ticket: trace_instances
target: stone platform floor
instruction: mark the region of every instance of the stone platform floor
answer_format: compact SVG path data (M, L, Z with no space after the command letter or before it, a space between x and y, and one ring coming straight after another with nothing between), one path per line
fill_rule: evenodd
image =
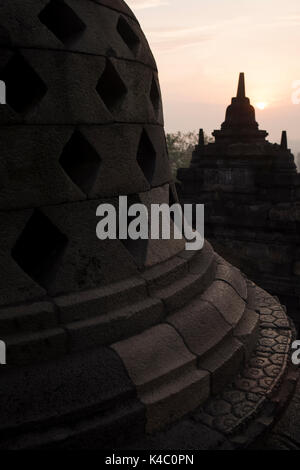
M269 433L254 444L251 448L258 450L300 450L300 381L298 381L295 392L291 401L285 412L284 412L282 417Z

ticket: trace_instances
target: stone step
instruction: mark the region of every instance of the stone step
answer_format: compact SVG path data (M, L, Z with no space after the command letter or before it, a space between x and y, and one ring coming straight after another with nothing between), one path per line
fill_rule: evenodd
M167 312L172 310L187 302L205 287L204 280L212 278L214 271L214 254L208 243L204 251L184 253L165 262L147 271L144 279L135 277L103 287L59 296L52 301L38 302L29 306L12 307L1 310L0 323L1 338L7 341L11 364L23 363L24 352L28 350L27 363L41 361L64 354L66 350L71 351L112 343L139 333L163 320ZM198 262L203 264L198 269ZM189 273L190 268L194 273Z
M190 255L189 266L189 270L186 275L168 286L152 291L151 295L163 301L167 313L170 313L175 310L184 306L194 297L205 290L208 285L214 280L216 264L215 264L215 256L210 256L210 253L202 253L200 252L195 255Z
M218 259L218 263L216 271L216 280L220 280L225 282L229 284L236 292L242 299L246 301L248 293L247 288L246 281L239 269L236 268L227 263L222 259Z
M201 298L215 307L219 312L228 324L234 327L240 322L244 313L246 306L246 302L240 296L232 286L222 280L215 280L211 285L202 295Z
M200 369L206 370L210 373L211 387L211 394L215 395L222 391L229 382L230 382L243 366L244 362L244 349L242 343L233 337L229 337L214 348L210 355L203 359L199 358L198 364Z
M209 394L209 373L198 370L196 358L186 347L181 337L171 325L161 324L138 335L112 345L113 349L119 354L127 370L129 375L136 387L139 398L146 405L147 411L147 431L152 432L181 417L206 399Z
M50 360L61 356L67 353L67 336L66 331L62 328L56 328L28 333L24 333L12 335L2 335L2 340L5 341L7 348L7 363L11 366L21 365Z
M57 312L53 303L49 301L44 301L40 302L36 302L31 304L11 307L4 307L0 309L0 331L1 337L4 335L9 335L13 332L17 332L19 333L39 331L56 327L58 324L58 317Z
M146 298L145 300L129 305L125 308L114 310L86 320L73 322L66 325L66 331L68 332L69 346L72 351L81 350L94 346L107 345L121 340L126 337L135 335L148 328L164 320L164 310L162 302L156 299Z
M290 329L285 329L285 340L283 336L283 329L277 326L271 329L258 328L260 338L258 348L254 350L249 360L242 368L236 379L227 385L215 396L210 397L203 406L165 430L152 436L141 436L135 444L135 448L142 449L169 449L192 450L197 447L203 450L223 450L248 449L251 444L274 423L284 408L291 395L299 374L295 368L291 372L290 351L292 338ZM267 293L257 288L260 292L257 309L263 309L274 304L274 299ZM282 420L286 430L293 417L288 411L287 417ZM276 431L267 442L273 443L270 448L274 450L274 434L277 439ZM286 434L290 438L295 429L291 427L292 432ZM296 406L292 404L292 410L295 414ZM281 445L277 447L282 450L286 447ZM250 288L255 289L254 285L250 283ZM263 446L258 449L265 449L264 440ZM278 427L282 429L280 421Z
M115 310L145 299L148 295L146 283L143 279L134 277L124 281L111 284L101 288L78 292L56 297L54 300L60 311L60 321L65 324L74 321L86 320L95 316L103 315L110 311Z
M65 441L69 437L79 435L90 432L94 428L97 432L97 439L101 443L105 443L106 436L110 433L127 432L136 429L139 434L144 431L145 413L144 407L136 397L136 390L129 378L120 359L116 353L109 348L99 348L79 354L66 355L59 361L49 361L43 364L30 365L16 370L11 369L6 375L2 377L0 391L0 412L1 416L0 429L1 441L0 448L9 448L21 446L30 447L39 445L45 442L58 444ZM15 429L19 438L14 437ZM26 439L22 438L22 433L26 434Z
M219 344L227 337L232 334L233 328L224 319L215 307L211 304L201 300L201 296L197 296L187 305L167 317L167 322L173 326L180 334L191 352L197 356L198 360L206 356Z
M148 289L150 293L154 292L158 289L163 288L176 281L188 273L188 261L178 256L175 256L169 260L156 266L149 269L142 274L143 279L147 282Z

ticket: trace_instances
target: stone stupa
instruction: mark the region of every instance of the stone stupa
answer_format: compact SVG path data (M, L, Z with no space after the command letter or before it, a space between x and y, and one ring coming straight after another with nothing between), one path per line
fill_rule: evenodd
M300 175L297 171L292 152L288 149L287 132L283 131L280 144L272 144L266 140L267 132L259 129L255 117L255 111L245 93L245 83L244 74L240 74L237 96L233 100L226 113L226 118L220 130L213 131L215 142L205 145L202 129L200 133L199 144L195 149L189 169L179 169L178 177L181 182L183 202L204 203L206 216L206 236L218 253L237 266L258 284L280 298L297 324L300 319Z
M146 204L177 201L177 196L171 178L165 141L160 91L156 66L148 45L136 19L123 0L0 0L0 78L6 85L7 104L0 106L0 241L0 339L7 343L7 366L1 366L0 409L0 447L4 449L59 448L226 448L245 445L273 421L284 401L277 396L291 384L288 363L292 334L290 324L281 305L216 254L208 242L200 252L186 252L182 240L135 241L98 240L96 236L96 208L102 202L110 202L117 207L119 195L128 195L130 201L141 201Z

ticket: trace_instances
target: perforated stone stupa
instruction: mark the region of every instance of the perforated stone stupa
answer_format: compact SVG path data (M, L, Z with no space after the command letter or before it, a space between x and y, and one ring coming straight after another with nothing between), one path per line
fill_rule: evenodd
M0 409L0 448L8 449L57 447L138 448L210 448L243 446L274 419L279 408L275 392L289 382L287 362L292 336L289 322L281 305L216 254L208 242L200 252L187 252L182 240L127 241L117 240L100 241L96 236L96 209L101 202L110 202L118 208L118 195L128 195L129 201L141 201L146 204L177 201L176 191L171 179L164 135L161 99L156 65L136 18L122 0L0 0L0 79L6 84L7 104L0 106L0 337L7 345L7 366L1 366Z
M256 282L270 292L279 296L288 307L290 313L298 324L300 317L300 176L297 172L292 153L288 148L287 133L283 131L280 144L272 144L266 140L267 132L259 129L255 117L255 111L245 93L245 83L244 74L240 74L237 95L227 109L225 121L219 130L214 131L215 142L204 145L203 135L200 131L199 145L195 149L190 168L179 170L178 177L182 183L183 201L204 203L206 214L206 235L218 253L237 266Z

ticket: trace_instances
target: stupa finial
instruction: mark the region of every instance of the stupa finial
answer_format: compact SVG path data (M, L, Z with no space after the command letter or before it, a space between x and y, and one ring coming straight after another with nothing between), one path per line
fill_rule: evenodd
M202 128L199 131L199 139L198 144L199 146L203 146L205 145L204 132Z
M281 144L281 148L285 150L289 149L288 148L287 136L287 132L286 131L282 131Z
M245 77L244 73L240 73L239 78L238 88L237 93L237 98L244 98L246 97L245 88Z

